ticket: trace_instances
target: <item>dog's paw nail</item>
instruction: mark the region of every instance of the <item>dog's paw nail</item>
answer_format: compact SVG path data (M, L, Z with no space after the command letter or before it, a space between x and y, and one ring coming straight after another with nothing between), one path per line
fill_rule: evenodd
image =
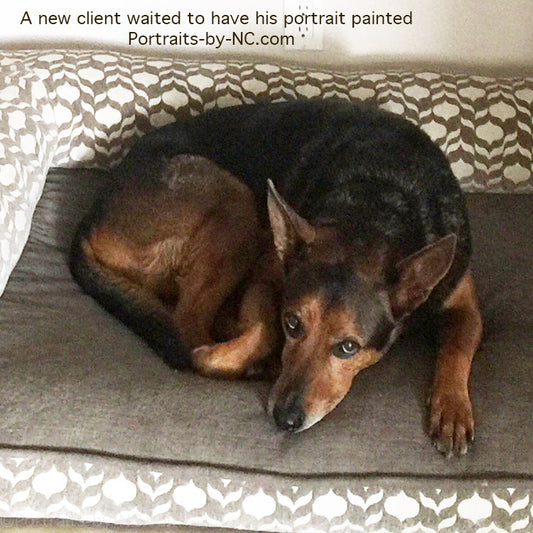
M437 450L441 453L447 458L451 457L452 451L451 443L446 441L440 440L438 441L437 442Z
M465 455L469 449L469 445L473 440L474 432L473 428L474 424L472 414L472 410L469 398L455 395L447 395L433 396L431 402L431 410L429 428L429 435L438 451L448 458L454 455L459 457Z
M202 345L192 350L190 356L192 365L195 369L201 373L207 372L208 362L212 353L212 347L208 345Z
M193 349L192 352L193 357L201 356L207 354L211 349L212 348L208 345L203 345Z
M208 345L202 345L193 349L193 353L200 351L202 351L210 349L210 346Z

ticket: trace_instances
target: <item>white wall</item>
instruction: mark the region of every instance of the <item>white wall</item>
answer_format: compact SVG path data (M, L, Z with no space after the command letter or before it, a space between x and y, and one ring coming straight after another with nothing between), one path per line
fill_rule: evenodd
M33 46L92 46L150 53L176 54L259 56L302 61L310 63L339 65L404 64L408 63L466 67L472 71L533 72L533 0L314 0L322 3L322 13L342 12L347 15L347 26L324 26L324 49L320 51L289 51L280 46L225 46L218 51L206 46L183 47L168 46L128 47L128 32L135 29L140 34L174 34L197 31L201 34L231 32L235 30L255 31L259 33L283 34L282 24L259 28L255 24L255 10L277 15L281 22L283 14L283 0L260 1L256 0L197 0L188 2L161 0L119 2L115 0L93 0L83 4L63 0L31 1L19 3L4 0L0 20L0 46L12 48L23 44ZM206 22L203 26L190 27L186 22L185 13L190 12L205 14L208 21L212 9L219 13L248 14L252 21L251 25L214 27ZM361 25L354 29L350 27L351 13L370 14L374 13L413 13L412 25L387 26ZM181 26L129 27L126 23L126 13L149 13L150 11L164 13L182 12ZM120 13L123 23L119 25L78 25L75 18L89 10L96 14ZM38 25L37 14L71 14L72 20L69 25ZM25 11L29 11L33 24L19 24Z

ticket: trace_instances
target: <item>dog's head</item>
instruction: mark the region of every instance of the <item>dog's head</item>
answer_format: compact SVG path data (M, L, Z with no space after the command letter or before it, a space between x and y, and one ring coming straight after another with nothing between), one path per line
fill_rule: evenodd
M281 318L285 335L281 373L270 394L269 411L280 428L289 431L303 431L319 421L339 403L350 389L353 379L361 370L377 362L395 339L405 318L427 299L432 290L447 273L454 257L456 240L455 235L449 235L398 262L391 271L386 272L384 249L378 245L359 257L353 246L347 246L336 225L312 225L293 210L269 183L268 208L275 247L285 272Z

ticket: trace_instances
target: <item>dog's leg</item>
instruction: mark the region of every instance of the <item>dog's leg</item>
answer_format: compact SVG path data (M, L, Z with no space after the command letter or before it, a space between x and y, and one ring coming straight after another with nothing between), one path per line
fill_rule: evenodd
M277 258L273 253L262 256L259 260L240 304L238 328L240 335L228 341L212 345L203 346L193 351L192 358L194 367L200 372L205 375L227 378L236 378L244 376L253 375L255 365L263 362L279 348L280 336L278 300L279 293L278 282L280 275L276 272L279 267Z
M180 289L179 297L174 313L178 331L186 343L193 349L206 345L214 344L213 338L214 320L222 305L251 270L259 254L258 229L253 211L249 214L241 207L242 214L228 214L207 222L189 241L185 251L181 250L180 266L176 272Z
M452 294L447 299L443 308L440 324L442 339L437 361L437 365L430 405L430 434L438 450L449 456L453 453L462 455L467 452L469 443L474 439L474 423L468 385L472 359L480 343L482 330L482 321L476 291L471 274L467 272Z
M233 276L222 274L220 279L216 280L193 279L187 278L180 282L180 298L174 312L176 327L185 343L192 349L214 342L211 333L214 318L219 308L238 282Z
M174 314L174 318L181 336L188 346L194 349L202 346L215 344L212 337L213 323L216 315L223 303L234 290L245 274L244 267L249 266L243 257L242 261L243 265L238 269L232 265L228 267L211 269L210 265L216 264L216 260L206 256L204 269L199 266L192 270L190 275L180 279L180 296Z

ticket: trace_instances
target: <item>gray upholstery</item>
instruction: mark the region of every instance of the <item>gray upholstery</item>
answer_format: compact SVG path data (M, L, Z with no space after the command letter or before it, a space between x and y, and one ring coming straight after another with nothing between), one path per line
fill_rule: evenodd
M290 435L277 431L264 412L269 383L253 381L223 382L170 370L137 338L80 291L71 279L66 264L66 254L73 229L105 176L97 171L63 171L51 171L34 219L30 241L10 281L0 306L0 407L0 444L5 446L90 451L112 456L143 458L246 471L291 474L296 478L319 474L357 476L361 474L483 478L503 477L533 480L533 401L531 384L533 380L533 249L531 245L533 195L469 194L475 251L473 269L479 289L485 321L485 337L473 367L472 393L477 419L476 443L471 453L462 459L445 460L431 446L423 430L425 401L433 370L433 351L421 334L404 337L382 362L360 374L344 403L318 425L303 434Z
M189 527L286 532L402 531L487 532L530 531L533 523L532 325L531 220L533 197L516 194L533 191L531 122L533 77L501 79L423 71L337 71L245 61L200 61L85 50L27 50L3 53L0 68L0 295L19 257L33 222L29 243L0 303L0 518L24 525L35 519L145 526L176 523ZM136 138L150 129L211 108L254 102L332 96L353 100L370 100L419 124L445 152L464 190L486 194L469 196L475 245L474 268L485 318L485 339L473 367L472 388L477 421L476 444L468 457L446 461L431 446L424 432L425 400L433 372L434 354L427 334L409 334L381 362L358 377L349 396L330 416L304 434L288 435L277 431L265 413L268 382L220 382L170 370L139 340L81 292L69 277L65 258L73 230L105 175L94 170L52 170L34 220L32 216L49 168L107 167L120 160Z

